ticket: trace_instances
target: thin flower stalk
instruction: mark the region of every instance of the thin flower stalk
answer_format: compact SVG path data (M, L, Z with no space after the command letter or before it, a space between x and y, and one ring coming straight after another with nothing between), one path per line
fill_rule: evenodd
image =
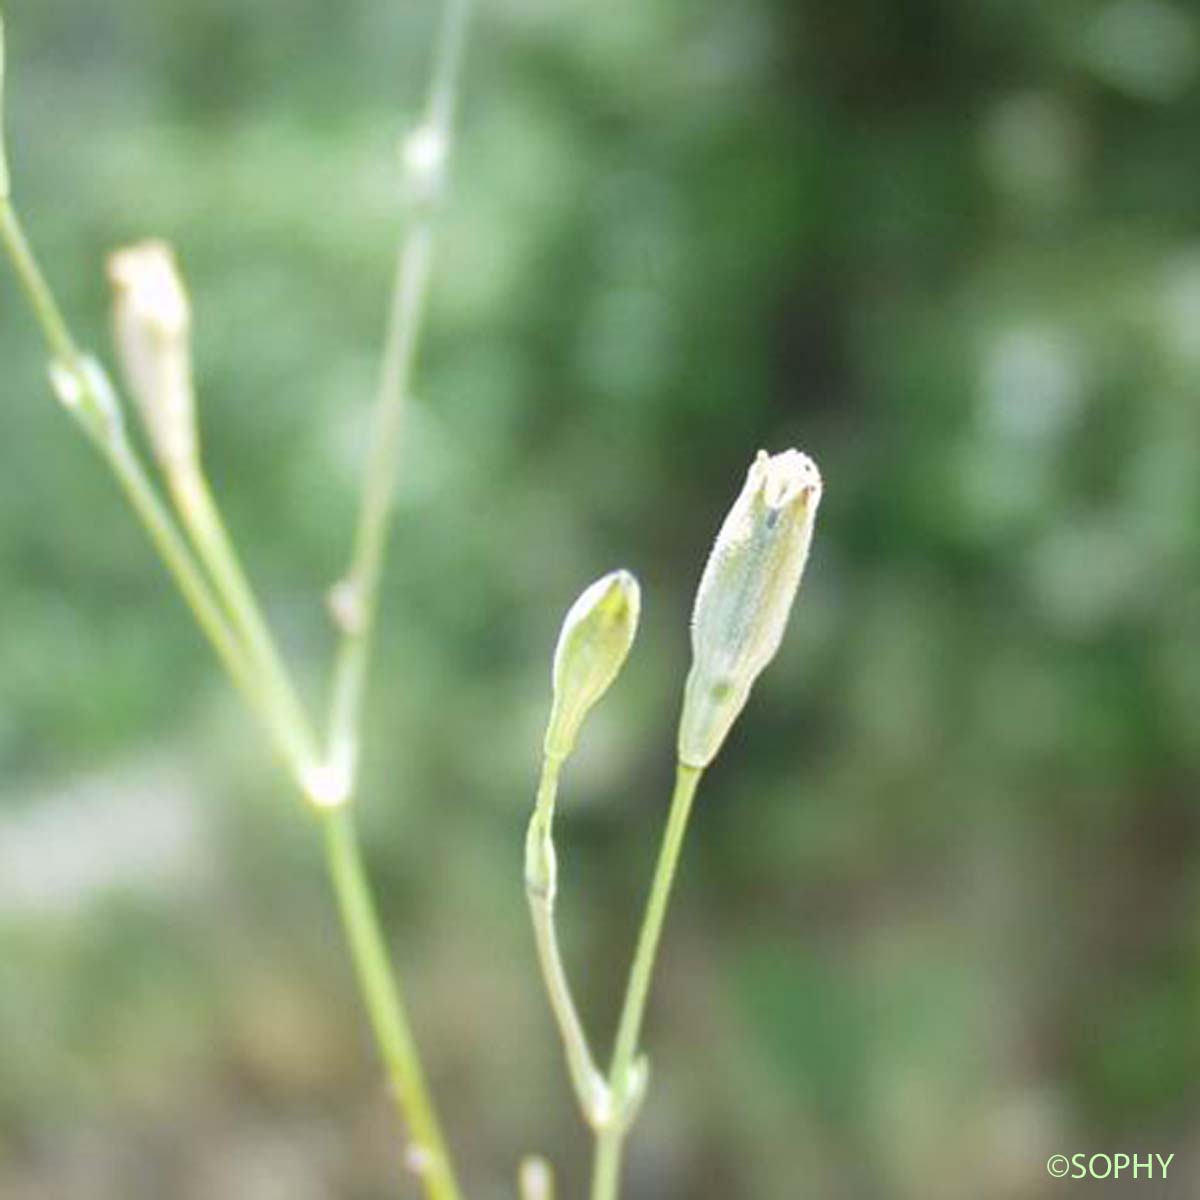
M539 963L551 1008L559 1029L571 1081L582 1113L594 1129L603 1129L612 1120L612 1099L606 1080L597 1066L575 1004L559 946L555 916L557 885L557 861L552 836L553 814L562 762L553 755L545 755L535 811L527 834L525 884Z
M271 709L280 714L300 784L314 777L318 753L315 738L254 593L242 567L206 477L197 425L191 338L191 304L171 248L160 240L147 240L109 255L108 273L113 292L113 336L129 390L175 508L243 646L259 686L268 694Z
M648 1066L638 1055L638 1044L657 953L694 797L703 771L680 763L668 817L625 994L608 1081L610 1092L624 1108L625 1118L596 1133L591 1200L614 1200L618 1196L624 1142L647 1084Z
M411 1135L408 1157L429 1200L460 1200L460 1193L429 1091L369 887L352 815L345 806L350 794L326 761L317 761L307 721L199 468L162 465L175 503L191 535L195 554L125 434L120 402L98 366L80 350L32 250L12 201L3 132L4 27L0 16L0 242L47 343L55 392L101 453L232 681L259 717L304 798L315 803L324 825L329 872L364 1000L398 1106ZM429 279L430 230L419 222L408 233L402 253L384 368L384 399L397 410L409 383L419 320ZM398 442L398 413L381 416L389 454L369 470L356 558L369 585L365 592L373 612ZM447 0L428 111L448 139L468 9L468 0ZM346 635L354 645L350 707L334 709L348 723L343 736L356 740L367 643Z
M607 1129L618 1117L610 1088L597 1067L574 1002L558 941L555 917L557 886L557 859L553 838L553 823L561 768L573 749L584 720L621 673L636 635L640 614L640 586L630 572L617 569L587 586L570 607L562 624L551 667L552 705L545 734L543 765L534 811L528 828L525 853L525 885L543 981L564 1048L569 1073L583 1117L596 1131Z
M813 461L796 449L773 456L761 451L750 467L745 484L717 534L698 589L692 619L693 662L686 682L678 734L675 788L626 989L608 1080L616 1119L597 1130L590 1200L618 1200L624 1144L647 1086L648 1065L638 1046L656 958L695 794L705 769L713 761L747 702L753 684L778 651L804 573L822 492L821 477Z
M349 796L354 790L359 761L363 703L403 431L404 415L412 384L432 271L437 220L448 175L453 139L453 125L472 0L446 0L423 117L402 144L402 161L409 202L408 224L398 252L381 369L349 569L331 593L331 609L341 637L335 663L329 720L328 769Z

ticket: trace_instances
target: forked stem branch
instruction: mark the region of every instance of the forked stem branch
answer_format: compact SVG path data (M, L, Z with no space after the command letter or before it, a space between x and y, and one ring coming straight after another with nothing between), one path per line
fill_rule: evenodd
M336 656L329 723L328 764L344 780L347 793L353 792L357 775L362 721L361 714L402 439L404 414L414 373L432 269L436 222L451 154L454 116L471 0L446 0L422 122L409 135L402 153L410 204L407 228L397 258L374 416L348 573L336 588L334 610L340 629L340 644Z
M431 268L432 222L428 201L411 222L400 253L372 444L350 577L365 620L344 627L334 692L330 763L319 764L309 723L200 470L168 480L204 570L124 433L116 398L99 387L93 365L79 350L12 205L0 127L0 241L45 338L53 367L70 389L81 423L100 451L229 676L260 719L306 799L337 803L321 811L330 875L365 1004L398 1105L412 1135L410 1159L429 1200L461 1200L378 918L349 809L368 654L398 453L402 405L409 388ZM447 150L470 0L447 0L427 105L426 128L439 136L424 149ZM322 796L312 792L313 767L336 768L347 749L349 770L341 786ZM4 30L0 17L0 123L3 116Z

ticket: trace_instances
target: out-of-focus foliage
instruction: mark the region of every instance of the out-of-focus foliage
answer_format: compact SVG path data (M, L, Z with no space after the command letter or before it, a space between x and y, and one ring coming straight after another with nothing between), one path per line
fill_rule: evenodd
M482 5L470 55L462 141L400 491L361 821L437 1090L475 1198L511 1196L517 1155L535 1147L554 1156L568 1197L582 1194L588 1163L525 928L520 862L559 619L583 583L620 564L643 579L644 628L627 672L591 722L565 780L560 835L563 923L585 1010L598 1035L610 1030L668 788L691 595L711 537L755 449L801 445L820 462L828 485L813 560L789 637L704 787L650 1017L653 1092L631 1152L630 1200L1042 1197L1049 1152L1176 1152L1175 1186L1195 1189L1200 1059L1200 301L1200 16L1182 0L646 1L500 0ZM323 886L316 844L96 460L49 400L37 338L5 273L0 313L0 1193L14 1200L254 1200L392 1196L401 1152ZM322 697L330 639L319 597L344 564L397 220L395 140L422 87L434 6L385 0L9 1L10 142L17 192L61 294L91 345L106 343L102 254L145 233L173 239L193 288L206 457L233 527L313 699Z

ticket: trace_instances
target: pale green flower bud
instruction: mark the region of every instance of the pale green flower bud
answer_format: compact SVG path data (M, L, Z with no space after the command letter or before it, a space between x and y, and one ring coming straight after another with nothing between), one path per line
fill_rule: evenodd
M115 341L128 387L136 402L154 454L165 470L194 463L198 453L192 377L190 304L170 247L162 241L146 241L111 254L107 270L114 294L113 315Z
M578 598L567 613L556 648L553 667L553 705L545 741L545 754L561 759L571 752L584 718L612 683L623 665L635 636L640 609L640 590L636 579L627 571L617 570L592 583Z
M702 769L712 761L745 704L754 681L778 650L805 565L823 484L813 460L793 448L774 457L761 450L751 467L742 491L720 529L699 586L692 619L693 663L687 681L679 732L679 758L683 764Z

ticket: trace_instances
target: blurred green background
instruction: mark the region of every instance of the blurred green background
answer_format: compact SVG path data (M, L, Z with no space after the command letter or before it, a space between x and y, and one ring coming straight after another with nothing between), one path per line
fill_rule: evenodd
M646 600L639 646L565 776L560 826L563 936L590 1026L607 1047L668 793L691 596L711 538L756 449L801 445L821 463L828 487L811 568L789 637L701 793L648 1024L653 1090L630 1151L629 1200L1034 1198L1058 1194L1043 1165L1050 1152L1175 1153L1170 1196L1200 1188L1200 209L1200 14L1181 0L739 0L488 0L473 31L458 159L404 464L372 700L361 824L437 1093L473 1198L511 1197L518 1154L548 1152L568 1200L584 1193L588 1156L536 971L521 886L521 860L559 618L584 583L620 564L639 573ZM5 270L0 288L0 1189L5 1200L364 1200L396 1194L401 1148L326 891L319 844L95 457L49 399L38 338ZM344 566L399 212L395 144L422 91L436 6L423 0L9 1L9 140L19 197L50 272L88 344L107 346L103 254L147 233L175 241L194 294L206 457L227 515L311 699L323 698L331 639L320 597Z

